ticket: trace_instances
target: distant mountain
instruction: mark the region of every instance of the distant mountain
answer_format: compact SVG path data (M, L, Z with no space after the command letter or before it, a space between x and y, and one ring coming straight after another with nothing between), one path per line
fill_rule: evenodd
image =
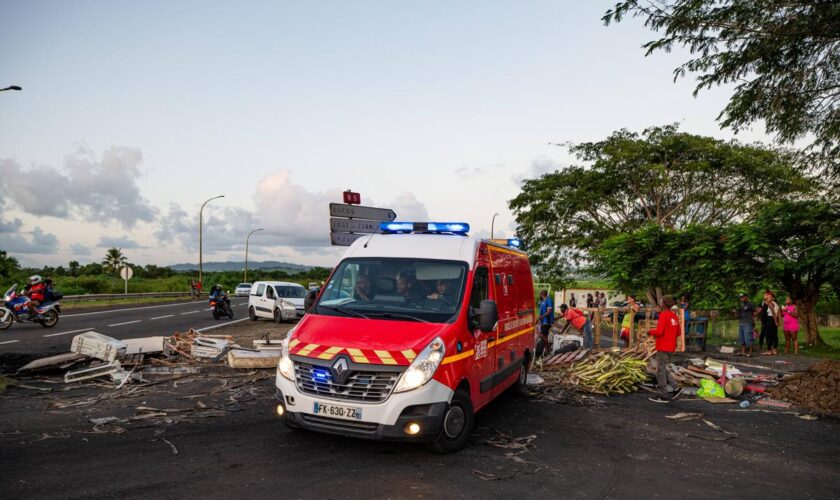
M267 270L280 270L292 274L310 270L312 266L302 265L284 262L272 261L248 261L248 268L252 270L256 269ZM203 271L208 272L240 271L244 269L244 261L226 261L224 262L207 262L203 263ZM185 271L198 270L198 264L188 263L184 263L167 266L176 271Z

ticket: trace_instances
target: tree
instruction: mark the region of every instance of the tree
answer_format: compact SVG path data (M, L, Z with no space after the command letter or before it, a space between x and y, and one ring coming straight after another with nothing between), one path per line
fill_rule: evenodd
M691 73L698 73L694 95L713 86L734 85L732 96L717 118L721 125L738 131L762 120L768 132L776 135L781 143L791 143L812 133L814 137L813 150L819 150L819 159L840 175L840 71L840 2L813 0L674 0L652 1L626 0L618 3L601 18L606 25L621 21L627 16L644 18L646 26L663 36L642 45L648 55L660 50L670 52L675 45L689 49L692 57L674 70L674 80Z
M115 247L113 247L107 250L106 255L101 264L110 272L114 274L117 274L121 268L127 264L127 259L120 249Z
M79 262L77 261L70 261L68 264L68 273L72 276L74 277L79 276L81 270L81 266Z
M19 262L13 257L7 256L6 251L0 249L0 279L6 280L12 278L20 272Z
M808 345L823 345L818 329L815 310L823 284L831 284L840 274L840 204L818 200L773 203L764 208L754 219L735 226L730 232L731 246L734 252L744 257L752 269L764 273L765 279L780 284L796 303L801 314L800 321L806 332Z
M521 193L508 203L518 223L518 233L528 244L533 264L550 280L563 285L576 267L591 264L591 251L613 236L632 232L649 223L661 228L680 230L692 225L718 226L748 217L761 203L774 199L797 196L810 190L809 182L795 167L788 151L756 145L747 145L679 132L677 125L650 128L639 134L623 130L617 131L602 141L570 145L570 151L590 167L573 166L523 182Z

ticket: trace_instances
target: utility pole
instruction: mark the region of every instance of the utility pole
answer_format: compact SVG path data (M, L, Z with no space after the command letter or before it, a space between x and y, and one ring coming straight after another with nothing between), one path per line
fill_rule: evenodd
M202 205L200 211L199 234L199 282L202 283L203 288L203 210L205 206L209 201L220 198L224 198L224 194L207 199Z

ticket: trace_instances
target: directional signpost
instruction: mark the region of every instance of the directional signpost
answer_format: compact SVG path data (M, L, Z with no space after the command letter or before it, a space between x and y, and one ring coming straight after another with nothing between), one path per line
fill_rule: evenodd
M384 208L361 206L352 203L359 203L361 199L360 194L349 191L345 191L344 198L347 204L330 203L330 228L331 244L339 246L349 246L357 239L366 235L380 232L380 222L390 222L396 219L396 214L393 210Z
M128 280L132 278L133 276L133 270L130 266L125 266L120 269L120 274L123 279L124 279L125 283L125 292L123 293L127 294L127 290Z

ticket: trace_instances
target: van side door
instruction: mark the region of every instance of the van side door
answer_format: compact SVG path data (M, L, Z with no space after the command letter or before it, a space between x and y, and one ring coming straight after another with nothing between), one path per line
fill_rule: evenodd
M274 287L270 285L267 285L265 291L263 301L263 305L265 309L266 315L269 317L273 317L275 307L276 295Z
M494 374L496 331L483 332L473 324L466 325L473 339L473 347L474 353L470 368L469 378L471 381L472 397L475 408L481 407L492 399L493 378ZM482 301L492 299L489 268L479 263L474 272L473 281L468 304L470 311L469 317L471 324L473 317L472 311L478 311Z
M254 309L256 316L265 316L263 301L262 297L265 291L266 285L263 283L253 285L251 290L251 294L249 298L249 302Z

